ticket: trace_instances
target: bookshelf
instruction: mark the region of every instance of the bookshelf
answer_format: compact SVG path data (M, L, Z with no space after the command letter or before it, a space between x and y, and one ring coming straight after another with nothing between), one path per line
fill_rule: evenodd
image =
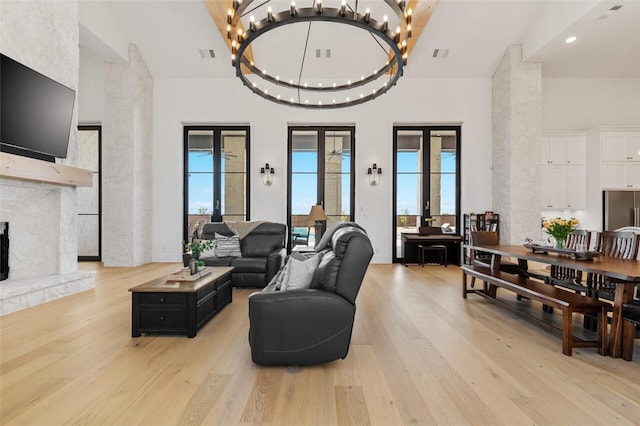
M499 223L500 219L498 214L491 212L487 212L483 213L474 213L464 214L463 219L464 226L463 231L463 248L464 264L471 264L472 256L471 250L467 247L471 244L471 231L490 231L497 232L499 238Z

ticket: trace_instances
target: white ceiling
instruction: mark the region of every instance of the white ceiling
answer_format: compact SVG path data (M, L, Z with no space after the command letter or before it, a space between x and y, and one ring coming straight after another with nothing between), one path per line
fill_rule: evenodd
M441 0L410 56L404 75L409 78L490 78L508 45L523 44L526 60L542 62L544 77L640 78L640 0L622 0L617 2L591 0L551 1L551 0L524 1L524 0L482 1L482 0ZM154 78L232 78L236 70L231 66L230 54L203 1L200 0L155 1L106 0L128 42L136 44ZM308 65L315 59L315 49L331 49L331 58L321 64L332 72L345 66L351 70L369 56L358 37L344 36L341 32L330 37L319 36L309 42ZM307 31L302 31L301 35L284 35L289 40L299 40L302 44L290 44L288 49L258 49L254 52L258 60L259 51L266 52L274 65L292 61L291 56L301 57L300 46L304 44L300 39ZM198 49L214 49L216 59L201 59ZM434 48L450 49L447 58L432 58ZM615 3L623 6L605 19L598 19ZM567 35L575 35L579 40L569 46L563 42ZM325 7L339 7L339 0L324 0ZM289 1L272 0L274 12ZM299 7L309 6L311 0L297 0ZM358 8L373 1L360 0ZM256 19L260 19L260 11L256 10ZM348 2L355 9L355 0ZM379 45L370 48L380 50Z

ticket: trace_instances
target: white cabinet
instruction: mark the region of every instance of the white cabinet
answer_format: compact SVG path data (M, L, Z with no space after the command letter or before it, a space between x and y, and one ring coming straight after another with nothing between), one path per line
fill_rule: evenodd
M601 134L601 157L603 162L627 162L640 161L640 132L606 132Z
M640 189L640 132L631 130L627 131L612 131L601 131L600 136L601 172L602 190L609 190L615 189L619 190Z
M636 189L640 188L640 162L634 163L615 163L609 162L602 164L602 189L608 190L615 189Z
M587 148L586 135L577 135L557 134L542 136L541 141L541 160L540 164L541 178L541 193L542 209L565 210L563 209L577 210L586 208L586 154Z
M565 210L563 209L578 210L586 208L586 166L540 166L541 174L541 191L542 209Z
M582 165L586 163L586 136L546 136L541 139L541 165Z

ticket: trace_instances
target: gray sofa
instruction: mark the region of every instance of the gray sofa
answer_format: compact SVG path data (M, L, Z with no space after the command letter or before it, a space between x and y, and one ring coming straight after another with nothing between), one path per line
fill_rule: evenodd
M241 257L200 257L206 266L235 266L232 276L232 286L237 287L255 287L260 288L265 287L280 268L286 255L285 245L286 235L286 225L272 222L246 222L242 224L244 229L254 227L245 235L241 235L240 244ZM227 236L235 235L231 228L235 225L223 222L210 222L203 226L201 238L214 240L216 234Z
M323 363L347 357L356 309L355 301L373 253L372 245L365 231L357 223L338 223L326 232L316 247L316 255L308 255L308 260L315 260L317 267L310 271L313 276L309 287L283 291L278 289L278 276L266 288L249 296L249 316L250 324L249 337L252 359L255 363L263 365L303 365Z

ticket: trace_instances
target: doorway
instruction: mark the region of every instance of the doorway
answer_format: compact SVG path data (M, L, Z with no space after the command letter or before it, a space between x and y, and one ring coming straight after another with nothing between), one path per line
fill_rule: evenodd
M404 257L402 241L402 233L418 233L419 227L435 227L446 228L448 232L461 233L458 228L460 205L460 126L394 126L393 141L394 171L393 222L392 222L394 241L392 249L393 262L401 262Z

